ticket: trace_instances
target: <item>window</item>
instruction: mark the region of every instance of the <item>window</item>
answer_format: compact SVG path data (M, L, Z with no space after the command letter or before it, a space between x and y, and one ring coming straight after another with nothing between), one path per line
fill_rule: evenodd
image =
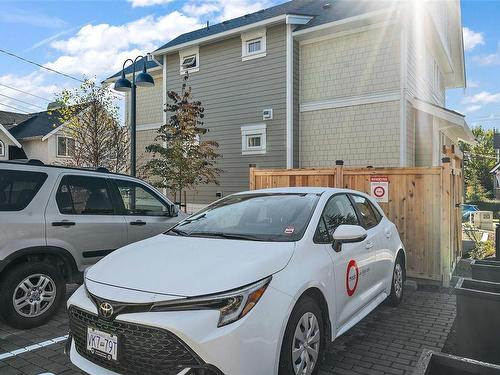
M20 211L26 208L33 199L44 183L47 177L45 173L21 171L17 170L0 170L0 211Z
M380 221L382 217L380 213L372 204L367 198L356 195L352 196L359 211L361 215L365 229L369 229L377 225Z
M241 126L242 142L242 155L266 154L266 124L257 124L255 125Z
M114 180L120 193L126 215L153 216L169 216L169 209L152 191L141 185L130 181L120 180Z
M248 55L256 53L262 52L262 38L258 38L260 39L250 40L252 41L247 41L247 53Z
M336 195L331 198L326 205L321 218L314 238L314 242L319 243L333 243L333 234L339 225L359 225L357 214L349 199L346 195Z
M230 196L216 202L180 224L175 228L190 236L209 237L217 237L235 239L245 239L257 241L286 242L298 241L303 236L319 198L317 194L272 194L250 193Z
M5 146L3 142L3 141L0 140L0 157L6 156L5 155Z
M245 33L241 35L242 41L242 61L245 61L266 56L266 29Z
M57 136L57 156L60 157L70 157L74 154L74 150L75 144L73 139L69 137L61 136Z
M196 67L197 61L196 55L192 55L194 56L189 56L184 58L182 62L182 67L183 69L187 69L191 68Z
M199 71L200 62L199 47L196 47L185 50L179 52L180 62L180 74L183 75L187 73L191 73Z
M56 195L56 200L60 213L70 215L113 215L115 211L111 200L111 196L106 179L97 177L77 176L67 176L63 177Z

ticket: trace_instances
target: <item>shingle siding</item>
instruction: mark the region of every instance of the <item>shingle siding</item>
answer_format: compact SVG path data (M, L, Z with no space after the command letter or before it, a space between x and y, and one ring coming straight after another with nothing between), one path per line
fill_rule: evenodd
M196 204L213 202L216 198L216 192L222 191L224 195L249 189L249 163L264 168L282 168L286 166L285 118L286 98L286 65L285 24L267 28L267 56L243 62L241 58L241 37L237 36L220 42L200 47L200 71L190 75L189 84L192 88L194 98L201 101L205 109L205 125L209 130L205 138L217 140L222 158L218 160L218 167L224 170L219 180L221 186L211 186L200 185L197 189L197 193L190 193L188 202ZM267 151L265 155L242 155L241 126L263 123L267 126ZM181 91L182 77L179 70L179 53L167 55L167 89ZM263 122L262 111L268 108L273 108L273 120Z
M157 71L153 77L156 85L152 87L137 87L136 98L137 105L136 118L137 126L143 125L158 124L163 122L163 91L162 76ZM126 121L128 122L130 117L130 113L126 113ZM127 93L127 104L130 103L130 95ZM130 109L130 104L126 107Z
M307 44L303 44L300 49L300 75L301 104L311 102L342 97L347 97L376 92L398 90L400 86L400 34L397 27L393 26L385 28L379 28L367 31Z
M381 92L398 92L400 88L400 38L399 27L390 26L311 43L303 44L300 49L300 99L301 105L318 101L331 100ZM400 109L399 100L384 102L304 112L300 116L300 167L329 167L334 165L337 159L345 160L346 165L359 166L399 166L400 158Z
M347 166L381 166L394 167L399 165L399 100L391 102L369 104L317 111L305 112L301 114L300 143L300 166L304 168L315 167L333 167L336 160L343 160Z

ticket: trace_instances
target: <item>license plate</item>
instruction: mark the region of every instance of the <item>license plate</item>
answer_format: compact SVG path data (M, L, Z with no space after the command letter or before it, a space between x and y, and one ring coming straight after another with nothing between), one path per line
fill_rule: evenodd
M88 326L87 333L87 350L93 354L108 360L112 360L116 361L118 352L118 337L115 335L92 328Z

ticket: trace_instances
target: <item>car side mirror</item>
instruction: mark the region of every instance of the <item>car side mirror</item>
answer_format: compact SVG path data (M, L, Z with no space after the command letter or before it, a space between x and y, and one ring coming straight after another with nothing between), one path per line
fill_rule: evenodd
M337 252L341 251L342 244L347 243L353 243L360 242L366 239L367 235L367 231L362 227L358 225L339 225L333 234L333 241L332 248Z
M169 210L170 216L175 217L177 217L179 214L179 209L177 205L176 204L172 204L169 206Z

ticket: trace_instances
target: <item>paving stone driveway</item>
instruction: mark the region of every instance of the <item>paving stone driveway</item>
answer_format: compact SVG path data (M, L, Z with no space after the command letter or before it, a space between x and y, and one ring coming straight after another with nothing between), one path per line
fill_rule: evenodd
M406 289L404 302L399 308L383 306L379 307L354 328L333 343L327 350L326 360L321 369L320 375L339 374L371 374L375 375L390 374L411 374L416 363L423 349L441 350L451 329L455 316L455 297L445 292L441 293ZM1 359L7 353L65 335L69 329L65 312L62 308L56 318L44 326L26 331L12 329L0 323L0 375L23 374L39 374L45 372L51 372L57 374L82 374L69 361L63 353L64 341L10 357ZM68 295L76 288L70 286Z

